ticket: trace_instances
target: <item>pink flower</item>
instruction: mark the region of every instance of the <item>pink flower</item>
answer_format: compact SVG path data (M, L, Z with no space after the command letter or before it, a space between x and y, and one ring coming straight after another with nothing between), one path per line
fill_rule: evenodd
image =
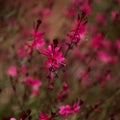
M16 120L16 118L10 118L10 120Z
M51 44L50 46L49 44L48 49L44 50L43 55L47 56L48 60L46 60L46 64L47 68L54 67L55 68L59 68L61 64L62 66L64 63L62 62L66 59L62 56L62 52L60 52L60 48L58 47L54 48Z
M98 58L104 63L108 63L112 61L110 60L112 60L110 55L104 51L99 51L98 54Z
M94 48L98 48L101 47L102 43L103 37L102 35L98 33L98 34L95 35L92 40L92 44Z
M75 17L76 13L76 9L72 7L71 7L65 11L63 12L65 13L63 13L65 17L72 18L70 17Z
M105 24L106 22L105 16L101 13L97 13L96 18L97 21L102 24Z
M27 69L25 65L22 65L21 68L21 72L26 74L27 73Z
M8 69L7 74L13 77L16 77L17 75L17 70L15 66L10 66Z
M60 107L59 114L65 117L67 117L73 114L74 113L75 113L79 112L80 108L79 102L76 103L72 106L68 105L62 106Z
M70 105L64 105L66 106L61 106L60 109L59 114L65 117L67 117L73 113L73 111Z
M43 34L39 31L32 30L32 35L34 38L32 44L32 48L34 48L38 49L38 50L42 48L44 44L43 39Z
M79 112L80 108L80 107L79 103L75 103L73 106L73 111L75 112Z
M18 56L20 57L24 56L25 52L24 49L18 49Z
M49 120L49 118L48 114L46 114L41 112L39 115L39 120Z
M119 38L116 42L117 49L120 50L120 40Z
M88 5L90 4L84 4L80 7L82 11L83 10L88 16L90 14L92 10L90 6Z
M34 95L38 94L39 88L42 84L41 81L32 77L25 77L24 80L25 83L30 87L32 91L32 95Z
M80 24L80 21L76 21L75 23L75 27L74 28L71 32L72 33L67 34L68 43L69 41L71 45L73 42L75 45L80 41L83 36L84 38L85 31L86 33L85 25L81 24L83 23Z
M117 17L118 13L119 12L115 10L111 12L111 16L113 20Z
M49 8L45 8L43 11L44 15L49 17L50 15L51 17L52 13L50 9Z

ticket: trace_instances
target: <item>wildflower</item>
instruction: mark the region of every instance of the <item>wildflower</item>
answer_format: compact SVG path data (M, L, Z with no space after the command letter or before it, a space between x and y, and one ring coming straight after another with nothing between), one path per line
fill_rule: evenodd
M58 68L62 65L64 65L63 61L66 59L62 56L62 52L61 52L59 47L54 48L51 44L50 46L49 44L48 49L44 50L43 55L44 55L49 59L47 60L46 61L46 67L49 68L53 67L54 68Z
M7 74L13 77L16 77L17 75L17 70L15 66L10 66L8 69Z
M72 49L73 46L78 44L78 43L81 39L85 33L86 32L85 27L85 25L82 25L84 24L79 21L76 21L75 26L77 27L70 32L72 33L67 34L68 42L68 43L71 47Z
M98 53L98 57L103 63L107 63L111 62L112 59L110 55L104 51L99 51Z
M80 107L79 103L75 103L73 106L73 111L75 112L79 112L80 108Z
M16 120L16 118L10 118L10 120Z
M49 118L48 114L46 114L41 112L39 115L39 120L49 120Z
M88 16L90 14L92 10L90 6L88 5L90 4L84 4L81 6L81 10L83 10Z
M32 95L34 95L38 94L39 88L42 84L41 81L32 77L25 77L24 80L25 83L30 87L32 91Z
M73 111L70 105L64 105L66 106L61 106L60 109L59 114L65 117L67 117L73 113Z
M117 49L120 50L120 40L119 38L116 42Z
M32 30L32 35L34 39L33 38L32 45L31 44L32 48L35 48L39 50L39 49L43 47L44 43L43 39L43 35L40 31Z
M97 13L96 18L97 21L101 24L105 24L106 22L105 16L101 13Z
M73 114L74 113L75 113L79 112L80 108L79 102L76 103L72 106L68 105L68 104L64 106L61 106L59 112L59 114L65 117L67 117Z
M21 72L26 74L27 73L27 69L25 65L22 65L20 69L21 69Z
M98 34L95 35L92 40L92 44L94 48L98 48L101 47L103 39L103 36L102 35L98 33Z

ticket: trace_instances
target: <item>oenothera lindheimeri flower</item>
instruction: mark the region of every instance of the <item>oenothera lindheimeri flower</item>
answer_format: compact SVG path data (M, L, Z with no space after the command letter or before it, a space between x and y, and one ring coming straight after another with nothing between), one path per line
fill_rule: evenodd
M103 13L97 13L96 18L97 22L101 24L106 24L106 19Z
M32 41L26 42L25 44L25 48L28 54L30 54L34 48L35 49L36 49L40 52L44 45L43 36L43 35L40 31L36 30L32 30L32 37L33 37Z
M39 88L42 84L43 83L39 80L32 77L26 77L25 76L24 81L31 89L32 93L32 95L37 95L39 91Z
M92 44L94 48L100 48L102 44L103 38L102 34L98 33L94 35L92 39Z
M8 69L7 74L12 77L16 77L17 75L17 70L15 66L10 66Z
M79 41L80 41L82 36L85 34L86 30L85 29L85 25L83 25L79 20L77 21L76 21L75 25L75 29L72 30L71 33L67 34L68 39L69 37L68 42L70 43L67 43L71 45L72 48L74 46L72 45L77 45Z
M47 114L40 112L39 116L39 120L50 120L48 114Z
M118 39L116 43L117 49L120 50L120 39Z
M69 104L61 106L60 107L59 114L65 117L67 117L75 113L79 112L80 108L80 106L78 102L76 103L72 106L69 105Z
M25 65L22 65L20 69L22 73L26 74L28 71Z
M98 58L104 63L108 63L112 62L112 56L111 56L106 52L101 50L101 51L98 52Z
M40 31L32 30L33 41L32 44L32 48L35 48L39 50L42 46L43 48L44 43L43 39L43 35Z
M84 3L86 4L84 4L80 7L82 11L83 10L88 16L90 14L92 10L90 6L91 5Z
M63 61L65 60L65 59L62 54L62 52L61 52L59 47L54 47L53 45L49 45L48 48L49 49L44 50L42 54L46 56L48 59L46 61L46 67L49 68L53 69L60 68L61 65L64 65Z
M73 111L70 105L64 105L66 106L61 106L59 112L59 114L65 117L66 117L70 116L73 112Z

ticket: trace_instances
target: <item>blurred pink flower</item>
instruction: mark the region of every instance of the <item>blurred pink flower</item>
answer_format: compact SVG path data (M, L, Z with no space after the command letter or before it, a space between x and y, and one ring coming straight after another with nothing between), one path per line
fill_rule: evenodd
M49 8L45 8L43 11L43 15L44 13L45 17L48 16L48 17L52 15L52 13L50 9Z
M67 117L73 113L73 111L70 105L64 105L66 106L61 106L60 109L59 114L65 117Z
M39 31L32 30L32 36L34 37L33 40L32 44L32 48L35 48L39 50L43 47L44 43L43 38L43 34Z
M10 120L16 120L16 118L10 118Z
M73 111L75 112L79 112L80 108L80 107L79 103L75 103L73 106Z
M117 49L120 50L120 40L119 38L116 42Z
M22 73L26 74L27 73L27 69L25 65L22 65L21 68L20 68Z
M19 57L25 56L24 55L25 53L24 49L18 49L18 53L17 51Z
M41 112L39 115L39 120L49 120L49 118L48 114L46 114Z
M97 13L96 15L96 19L99 23L103 24L107 23L106 22L105 16L101 13Z
M92 39L92 44L94 48L98 48L102 45L103 37L102 35L98 33L98 34L95 35Z
M103 63L107 63L111 62L111 56L107 53L104 51L99 51L98 53L98 57Z
M117 17L118 13L119 12L115 10L111 12L111 16L113 20Z
M80 108L80 107L79 103L76 103L72 106L68 105L68 104L64 106L61 106L59 112L59 114L65 117L67 117L73 114L74 113L75 113L79 112Z
M10 66L8 69L7 74L13 77L17 76L17 70L15 66Z
M32 95L37 95L39 91L39 88L42 84L43 83L39 80L32 77L25 77L24 80L25 83L30 87L32 91Z
M88 15L91 13L92 9L89 4L84 4L80 7L81 9L82 10Z

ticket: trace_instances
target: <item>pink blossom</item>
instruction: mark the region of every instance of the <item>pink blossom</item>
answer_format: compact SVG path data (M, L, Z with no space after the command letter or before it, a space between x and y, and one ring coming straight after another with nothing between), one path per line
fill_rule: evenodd
M107 63L111 62L111 56L107 53L104 51L99 51L98 53L98 57L103 63Z
M64 105L66 106L61 106L60 109L59 114L65 117L67 117L73 113L73 111L70 105Z
M48 114L46 114L41 112L39 115L39 120L49 120L49 118Z
M21 72L26 74L27 73L27 69L25 65L22 65L21 68Z
M34 38L32 44L32 48L35 48L39 50L43 47L44 43L43 38L43 34L39 31L32 30L32 35Z
M64 106L61 106L59 112L59 114L65 117L67 117L73 114L74 113L75 113L79 112L80 108L80 106L78 102L76 103L72 106L68 105L68 104Z
M25 52L24 49L18 49L18 56L20 57L24 56Z
M76 11L75 8L71 7L65 11L64 10L64 14L63 12L64 16L68 17L69 18L74 17L76 15Z
M119 12L115 10L111 12L111 16L113 20L117 17L118 13Z
M94 48L99 48L102 44L103 36L102 35L98 33L98 34L95 35L92 40L92 44Z
M112 45L111 41L109 40L103 40L101 44L106 48L110 49Z
M48 49L44 50L43 55L47 56L48 60L46 60L46 65L49 69L50 67L59 68L61 64L62 65L63 65L63 61L66 59L62 56L62 52L60 52L60 48L58 47L54 48L51 44L50 46L49 44Z
M49 8L45 8L43 11L44 15L49 17L50 15L51 17L52 13L50 9Z
M119 38L116 42L117 49L120 50L120 40Z
M41 81L32 77L25 77L24 80L25 83L30 87L32 91L32 95L34 95L38 94L39 88L42 84Z
M88 16L90 14L92 10L90 6L88 5L90 4L84 4L80 7L82 11L83 10Z
M73 111L75 112L79 112L80 108L80 107L79 103L75 103L73 106Z
M16 120L16 118L10 118L10 120Z
M15 66L10 66L8 69L7 74L13 77L16 77L17 75L17 70Z
M101 13L97 13L96 18L97 21L102 24L105 24L106 22L105 16Z
M84 38L85 31L86 33L85 25L81 24L80 25L80 21L76 21L75 24L75 29L72 30L71 33L67 34L67 38L69 38L68 41L69 43L69 40L71 44L72 43L76 44L80 41L83 36Z
M64 92L69 93L70 91L70 90L67 83L64 82L63 84L63 88Z

